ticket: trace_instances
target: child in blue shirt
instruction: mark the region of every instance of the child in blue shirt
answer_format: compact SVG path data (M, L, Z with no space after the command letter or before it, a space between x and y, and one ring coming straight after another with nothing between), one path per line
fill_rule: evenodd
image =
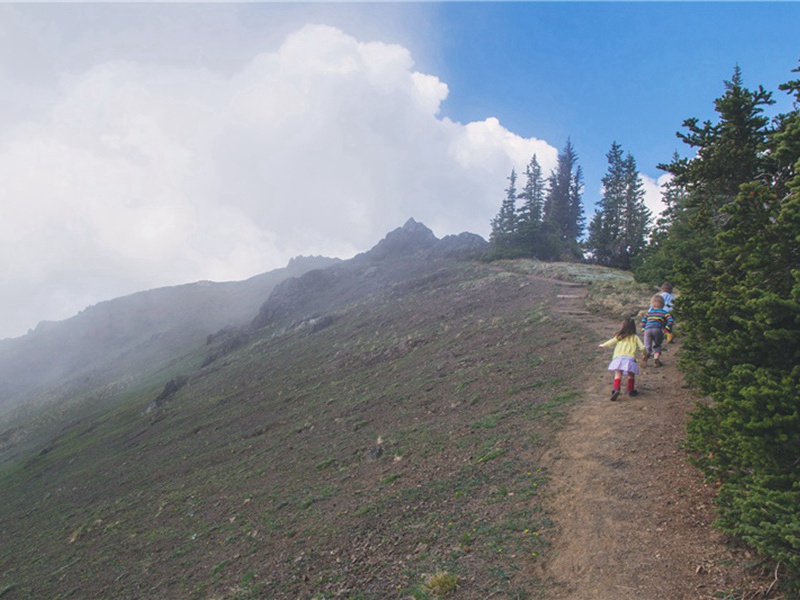
M664 308L667 312L672 313L673 302L675 298L673 294L673 288L672 284L666 282L662 284L660 294L664 299L665 303ZM665 337L668 343L673 343L673 331L669 331L665 333Z
M652 355L655 359L654 364L657 368L663 365L660 359L662 345L664 340L665 334L671 334L672 329L674 322L670 313L664 308L665 302L663 295L658 294L652 297L650 308L642 320L641 324L644 334L644 344L646 351L643 365L647 366L647 361Z

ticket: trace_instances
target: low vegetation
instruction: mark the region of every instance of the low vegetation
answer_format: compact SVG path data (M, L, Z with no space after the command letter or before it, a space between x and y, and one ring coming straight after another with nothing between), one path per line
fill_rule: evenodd
M560 288L546 280L532 279L533 261L517 261L504 266L460 263L434 277L424 276L342 308L326 328L265 329L247 345L201 368L206 347L180 359L181 374L166 366L160 384L150 379L103 400L101 411L89 398L63 409L57 431L25 455L5 464L0 472L0 522L5 540L0 554L1 588L6 598L136 597L207 598L482 598L500 591L510 597L535 598L552 584L537 577L539 561L547 555L553 528L541 505L549 474L537 461L576 395L577 376L563 377L585 333L580 322L551 312ZM165 384L181 375L183 385L164 395Z

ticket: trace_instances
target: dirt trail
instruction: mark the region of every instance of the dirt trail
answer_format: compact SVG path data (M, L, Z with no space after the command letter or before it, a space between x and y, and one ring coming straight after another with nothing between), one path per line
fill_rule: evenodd
M545 576L556 584L554 598L595 599L654 599L713 598L736 589L738 598L747 597L742 590L757 585L743 565L743 556L730 551L723 535L710 527L713 518L711 491L698 470L687 464L681 447L687 414L697 399L685 388L676 364L677 343L668 345L663 357L664 367L643 369L637 380L638 397L631 397L623 392L617 402L610 402L611 375L606 369L612 353L608 350L592 350L597 344L611 337L620 324L586 313L583 303L586 287L564 284L558 298L558 312L579 319L597 333L595 340L587 340L585 357L588 375L585 395L574 407L552 450L544 458L553 478L553 495L549 503L558 530L552 559L545 567Z

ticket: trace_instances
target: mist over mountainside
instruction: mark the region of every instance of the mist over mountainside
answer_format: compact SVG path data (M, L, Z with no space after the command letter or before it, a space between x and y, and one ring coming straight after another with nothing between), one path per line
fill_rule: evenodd
M206 340L207 336L223 327L248 323L275 286L285 279L300 275L310 270L336 264L340 259L320 257L296 257L286 267L257 275L244 281L215 283L208 281L144 291L91 306L72 318L57 322L43 322L24 337L0 340L0 416L24 401L38 405L68 395L72 391L104 385L129 375L152 369Z
M2 598L217 598L227 600L318 598L408 599L432 597L431 574L444 574L458 587L459 600L482 600L500 593L510 598L567 598L549 570L556 532L550 513L552 457L562 451L554 442L570 407L585 391L585 382L599 371L598 359L588 359L585 343L613 325L591 311L613 299L629 314L651 290L634 283L628 274L589 265L550 264L528 259L491 262L468 260L483 252L486 242L470 233L438 240L425 226L410 219L367 253L281 281L253 315L235 327L227 326L149 371L130 372L122 389L63 390L65 401L39 411L35 419L0 425L0 591ZM611 407L625 418L621 436L638 445L643 412L625 404ZM658 570L687 588L710 590L708 579L687 581L674 567L688 564L681 552ZM637 472L650 470L649 458L672 446L670 437L644 458ZM627 463L616 460L605 466L615 483ZM640 522L650 522L648 496L635 494L645 502ZM654 387L644 395L642 410L658 396ZM659 547L671 549L671 539L685 539L678 530ZM623 470L625 498L633 475ZM122 364L137 353L115 352ZM695 539L706 540L706 530L695 527ZM633 565L625 582L642 571ZM591 497L606 499L604 487Z
M410 220L363 255L283 281L239 332L249 336L242 345L203 367L199 361L223 343L225 335L196 347L180 367L185 383L156 403L168 375L134 376L123 394L111 392L103 403L66 405L48 413L55 420L22 447L19 442L0 456L0 525L8 542L0 553L8 597L52 597L291 598L332 597L407 598L423 574L440 565L469 573L461 598L483 598L499 585L509 592L538 585L532 571L548 525L536 504L542 475L536 461L542 443L575 393L565 374L584 325L550 310L563 288L554 281L467 258L483 251L486 242L470 234L437 240L420 224ZM0 442L18 440L0 429Z
M488 243L480 236L469 233L447 236L439 240L428 227L410 218L402 227L395 229L370 250L351 259L324 269L311 271L297 278L287 279L278 285L251 324L252 329L257 330L276 320L291 318L297 319L312 318L323 311L329 311L370 295L421 273L421 268L436 269L444 262L460 259L476 258L488 248Z
M317 313L334 310L429 269L439 268L443 262L479 256L489 245L482 237L467 232L438 239L429 228L413 219L389 233L372 249L348 260L319 257L296 257L285 267L239 282L201 282L140 292L91 306L74 317L60 322L44 322L26 336L0 341L0 418L7 421L25 417L29 412L112 386L125 386L129 380L160 371L167 364L208 343L212 359L237 347L246 336L277 320L300 320L312 318Z

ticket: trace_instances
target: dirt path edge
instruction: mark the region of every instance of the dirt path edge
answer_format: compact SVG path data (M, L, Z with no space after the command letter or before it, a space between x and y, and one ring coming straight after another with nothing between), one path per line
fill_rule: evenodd
M617 402L610 402L611 376L606 369L611 353L590 349L611 336L620 323L588 313L582 304L586 289L574 286L559 296L558 311L568 318L580 318L596 335L596 340L587 340L586 383L583 396L572 409L553 446L542 458L552 478L547 505L557 530L551 559L544 564L544 579L552 583L547 598L572 598L582 600L728 598L762 597L765 586L764 575L748 567L749 553L732 547L730 539L712 527L714 486L705 482L701 472L689 464L682 446L687 418L699 399L685 385L675 359L681 343L670 344L664 354L664 367L644 369L637 379L638 397L623 394Z

